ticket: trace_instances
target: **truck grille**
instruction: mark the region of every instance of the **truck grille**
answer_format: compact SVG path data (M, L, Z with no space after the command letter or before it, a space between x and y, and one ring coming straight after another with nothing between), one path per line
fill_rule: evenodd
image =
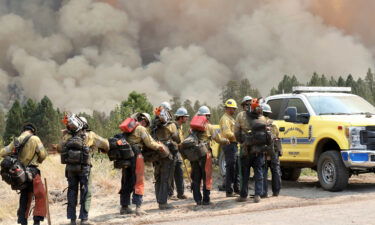
M366 145L368 150L375 150L375 126L367 126L366 129L367 130L361 131L360 138L361 136L361 143L362 145Z

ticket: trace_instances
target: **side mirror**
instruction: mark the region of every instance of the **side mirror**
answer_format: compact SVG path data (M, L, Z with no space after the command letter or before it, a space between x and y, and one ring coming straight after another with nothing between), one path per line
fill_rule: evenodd
M285 111L284 116L284 120L287 122L296 123L297 121L297 108L295 107L288 107Z

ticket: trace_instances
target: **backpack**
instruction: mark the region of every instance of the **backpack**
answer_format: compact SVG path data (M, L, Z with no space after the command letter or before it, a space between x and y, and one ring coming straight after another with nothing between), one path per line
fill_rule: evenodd
M19 157L24 147L28 141L33 135L28 135L30 136L25 137L21 143L16 139L14 141L15 153L9 156L6 156L0 165L1 169L0 173L3 180L10 185L13 190L20 190L24 189L28 186L28 182L32 181L33 177L32 172L27 168L35 156L36 152L26 167L20 162Z
M271 147L273 150L273 142L272 133L270 127L267 123L266 121L261 120L258 118L252 118L251 119L249 115L247 115L248 121L251 129L251 133L250 134L246 136L246 138L245 142L247 146L251 146L255 153L256 152L266 152L271 151Z
M193 131L181 144L180 148L180 152L183 157L187 159L191 162L197 161L201 158L207 154L208 150L206 143L200 142L198 138L197 134L198 133Z
M108 139L110 148L108 155L110 161L114 161L114 168L118 169L125 168L131 165L131 160L135 155L135 151L134 146L131 146L129 142L125 139L127 139L127 135L124 133L122 134L118 134L113 137Z
M91 165L90 149L85 143L85 133L81 131L81 132L76 133L72 134L73 136L67 140L63 147L61 154L61 163L63 164L67 164L67 170L74 172L80 172L82 166L86 166Z
M155 162L168 157L172 160L172 156L168 147L164 144L162 144L163 146L163 151L150 149L146 146L143 146L142 150L142 154L145 162Z

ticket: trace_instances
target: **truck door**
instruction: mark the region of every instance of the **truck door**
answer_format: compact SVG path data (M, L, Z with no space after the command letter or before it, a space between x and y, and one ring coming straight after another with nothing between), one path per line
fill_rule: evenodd
M314 141L312 134L312 127L309 123L305 124L301 123L293 123L280 120L278 123L283 149L283 155L281 159L284 161L288 161L313 162L313 156L312 145ZM297 114L309 114L308 110L304 103L302 99L298 98L290 98L286 100L286 105L281 112L283 115L283 113L287 107L297 107Z

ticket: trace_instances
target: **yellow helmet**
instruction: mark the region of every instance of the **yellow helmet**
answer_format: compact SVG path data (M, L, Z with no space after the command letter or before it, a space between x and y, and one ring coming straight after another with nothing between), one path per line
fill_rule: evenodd
M225 107L232 108L237 108L237 104L235 100L233 99L228 99L225 103Z

